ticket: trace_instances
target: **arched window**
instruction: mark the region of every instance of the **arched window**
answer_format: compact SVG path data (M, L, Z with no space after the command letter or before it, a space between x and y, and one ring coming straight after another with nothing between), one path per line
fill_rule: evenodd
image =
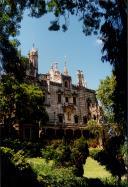
M74 117L74 122L77 123L78 123L78 116L76 114Z
M64 83L64 87L67 88L69 88L69 82L66 80Z

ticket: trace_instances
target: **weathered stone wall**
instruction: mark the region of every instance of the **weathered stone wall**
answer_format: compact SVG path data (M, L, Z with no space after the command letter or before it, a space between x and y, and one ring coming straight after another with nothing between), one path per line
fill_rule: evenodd
M49 104L47 106L46 104L46 109L49 115L49 122L50 124L57 125L59 122L59 115L62 115L64 125L82 125L84 123L83 118L86 117L88 118L89 113L89 109L87 103L87 101L88 97L91 101L92 105L95 105L97 102L95 94L95 91L84 88L85 87L80 88L73 86L70 87L70 89L65 88L62 84L50 82L49 87L49 93L46 98L48 100L45 102ZM58 103L58 94L62 95L61 96L61 103ZM76 104L73 103L74 92L75 94L76 100ZM76 115L78 118L78 123L76 124L74 118ZM68 102L66 102L66 97L68 98Z

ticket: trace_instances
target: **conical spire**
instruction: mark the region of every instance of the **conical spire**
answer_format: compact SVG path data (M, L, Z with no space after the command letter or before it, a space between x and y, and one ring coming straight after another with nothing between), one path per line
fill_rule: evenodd
M68 75L68 70L66 64L67 64L66 61L66 55L65 57L65 62L64 71L64 75Z
M35 44L34 41L32 45L33 47L34 48L35 48Z
M37 52L39 51L35 48L35 44L33 40L32 48L30 52Z

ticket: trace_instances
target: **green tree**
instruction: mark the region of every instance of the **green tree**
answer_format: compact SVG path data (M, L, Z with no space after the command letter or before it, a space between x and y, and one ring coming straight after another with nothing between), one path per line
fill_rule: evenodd
M114 75L109 76L111 77L108 76L104 79L106 80L101 80L99 87L97 91L97 97L102 105L102 106L104 113L105 120L106 122L110 122L110 123L114 122L114 102L113 100L116 83L116 80Z
M89 155L88 145L84 137L82 137L79 139L74 140L73 144L69 147L71 147L71 155L70 157L71 161L70 161L72 165L74 165L76 169L75 174L77 175L75 176L82 177L84 173L83 166L86 162L86 160Z
M14 77L11 77L7 75L3 77L0 84L0 117L3 123L7 128L7 126L11 126L14 123L15 119L15 97L14 97L16 93L17 88L17 84L18 84L16 80L15 81Z
M18 40L16 40L16 38L13 40L13 36L14 38L18 33L20 26L19 22L20 24L22 17L22 13L20 9L20 5L18 8L17 4L12 1L1 1L0 4L0 51L1 59L0 63L2 64L2 67L6 73L14 73L15 71L15 76L16 74L17 78L21 75L20 71L21 72L20 68L21 64L17 53L17 47L19 44ZM14 41L10 41L11 39ZM15 42L15 46L14 44Z
M117 177L118 182L119 184L121 180L121 176L123 176L126 172L124 161L122 156L120 152L120 148L122 144L124 141L122 136L116 136L109 138L109 139L106 144L105 147L105 154L107 154L103 156L106 156L106 160L104 160L106 164L106 168L112 173L112 175Z
M45 124L48 120L48 115L44 107L43 99L44 95L44 91L43 91L37 86L25 83L19 83L13 76L5 75L2 78L0 85L0 115L2 120L3 118L3 123L6 127L11 128L14 123L15 123L17 119L19 123L25 123L23 122L34 123L38 123Z
M38 122L45 124L48 120L48 115L44 107L43 96L44 98L44 92L37 86L29 84L23 83L22 83L17 91L16 96L15 94L16 102L16 117L19 121L23 122L40 123Z
M87 124L86 130L87 129L89 131L90 137L89 144L93 147L101 146L102 142L103 128L103 126L100 126L102 125L95 120L89 120Z

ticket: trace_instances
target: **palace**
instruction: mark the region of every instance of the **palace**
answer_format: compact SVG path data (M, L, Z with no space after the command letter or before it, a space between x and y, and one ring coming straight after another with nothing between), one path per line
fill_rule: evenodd
M53 126L62 125L66 127L67 126L85 126L88 120L93 119L99 121L101 116L100 112L100 108L97 101L95 91L87 88L87 84L85 80L84 81L84 76L83 71L79 70L77 71L77 75L78 81L76 85L72 84L72 78L69 74L68 70L66 66L66 61L65 64L63 73L62 73L58 70L57 63L54 63L46 74L38 74L38 52L35 48L31 48L33 49L29 52L29 63L30 65L27 71L27 75L30 76L37 78L41 81L41 85L45 90L45 106L49 116L49 125Z

